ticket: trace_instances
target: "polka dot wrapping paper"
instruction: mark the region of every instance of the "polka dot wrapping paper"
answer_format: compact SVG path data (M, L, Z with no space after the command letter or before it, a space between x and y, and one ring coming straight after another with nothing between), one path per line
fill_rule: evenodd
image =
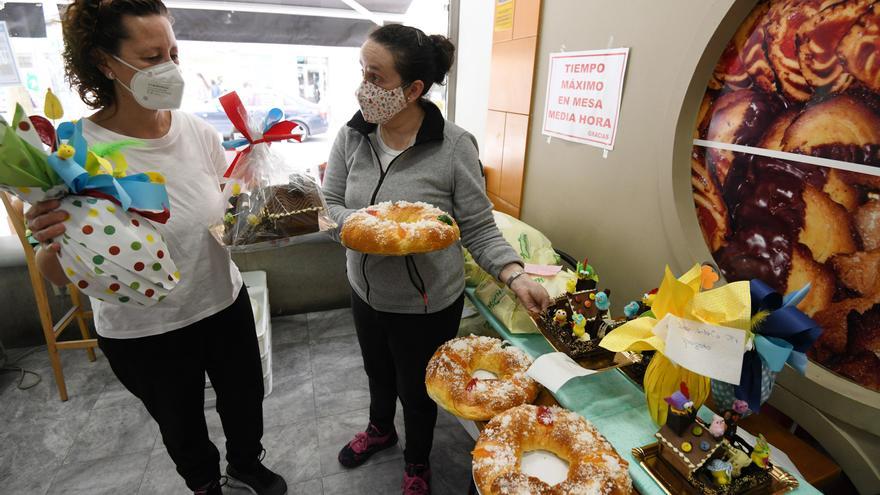
M68 196L61 200L61 208L71 214L65 223L66 232L59 240L61 244L59 259L68 277L83 293L108 303L131 304L148 307L164 299L179 282L180 275L172 259L164 239L150 222L136 213L126 212L109 200L78 196Z
M69 213L70 217L64 223L67 232L56 240L61 246L59 261L68 278L82 293L108 303L127 304L149 307L164 299L179 283L180 275L170 255L166 242L149 220L136 213L124 210L112 201L85 196L70 195L62 197L60 209ZM68 190L65 185L49 189L0 186L0 190L12 193L30 204L64 195Z
M141 143L131 139L108 143L88 143L82 133L82 120L64 122L57 126L42 116L27 116L21 106L17 105L12 122L8 123L0 116L0 190L13 194L31 205L50 199L60 199L60 209L70 214L64 222L67 231L53 240L62 244L58 257L67 278L85 294L108 303L152 306L166 297L178 284L180 276L164 240L149 219L162 223L168 220L170 213L164 176L154 172L127 175L128 164L121 150ZM46 98L46 115L58 120L64 113L52 92Z

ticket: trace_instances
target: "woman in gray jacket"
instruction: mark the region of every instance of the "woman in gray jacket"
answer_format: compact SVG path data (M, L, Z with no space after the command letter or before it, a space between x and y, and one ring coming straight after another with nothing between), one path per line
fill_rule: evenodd
M509 286L529 311L541 311L549 305L549 297L545 289L523 274L523 262L495 226L474 136L443 118L440 109L423 97L434 83L442 84L452 63L455 48L443 35L428 36L416 28L391 24L374 30L360 50L364 80L358 90L360 109L335 138L323 186L331 214L340 227L354 210L385 201L424 201L452 214L461 228L462 243L482 268ZM347 271L352 290L352 309L370 389L370 424L340 451L338 461L346 467L357 467L375 453L397 443L393 420L398 396L403 406L406 438L403 494L430 493L429 457L437 413L437 407L427 394L424 381L427 362L439 346L456 335L463 305L465 281L461 246L457 243L443 251L404 257L373 256L347 250Z

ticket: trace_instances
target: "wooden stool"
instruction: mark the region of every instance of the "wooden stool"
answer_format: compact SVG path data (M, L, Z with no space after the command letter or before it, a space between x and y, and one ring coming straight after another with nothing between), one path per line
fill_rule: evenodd
M59 351L65 349L86 349L89 361L94 362L96 358L94 350L98 340L91 338L86 318L92 318L92 312L83 310L80 291L71 283L67 287L73 307L57 322L53 321L45 282L36 265L35 252L26 235L22 201L0 191L0 196L24 250L29 274L49 355L61 401L69 400L59 354ZM56 341L61 334L76 319L83 339L60 342Z

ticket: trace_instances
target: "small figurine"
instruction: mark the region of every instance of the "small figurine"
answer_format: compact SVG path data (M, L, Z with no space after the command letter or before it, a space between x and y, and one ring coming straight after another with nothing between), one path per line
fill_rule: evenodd
M751 464L751 458L747 453L740 449L735 447L727 441L725 444L726 452L726 460L732 465L733 471L732 473L734 478L739 477L743 468Z
M578 262L576 268L577 281L576 286L576 291L590 290L595 289L599 281L599 278L592 266L588 264L587 259L582 262Z
M689 391L686 384L683 381L680 385L680 389L664 399L670 408L666 423L669 428L681 437L693 422L696 414L694 410L693 403L689 396Z
M561 326L567 324L568 320L567 312L563 309L558 309L555 313L553 319L554 323Z
M573 293L577 291L577 284L578 280L576 279L570 279L566 284L566 292L569 293Z
M769 469L770 465L770 448L769 444L763 436L759 433L759 437L751 454L751 461L757 466L762 469Z
M586 318L582 315L578 313L574 313L572 319L573 317L572 329L573 327L573 333L578 339L583 341L587 341L591 339L590 335L586 331L585 327L587 322Z
M717 415L713 415L712 423L709 427L709 432L714 438L719 439L724 436L727 426L725 422L723 417Z
M638 314L640 306L638 302L634 301L630 301L624 308L624 313L627 318L631 319L635 318Z
M650 291L644 294L642 300L643 304L650 307L653 303L655 296L659 292L659 288L655 288Z
M713 288L715 284L721 279L714 267L710 264L703 264L701 268L701 288L704 290L709 290Z
M683 381L680 386L680 390L675 392L670 396L663 399L672 407L673 410L684 412L690 411L693 407L693 401L690 400L688 390L686 385Z
M732 477L733 466L729 463L720 459L715 459L707 465L707 468L710 472L718 485L723 486L730 484Z
M725 410L722 414L727 428L726 429L725 435L729 440L734 438L737 428L737 424L744 414L749 411L748 404L744 401L738 399L733 402L732 409Z
M73 147L68 144L62 144L57 151L57 155L60 159L65 160L71 159L75 155L76 151Z
M583 262L578 262L576 268L577 274L579 279L585 280L590 279L598 283L598 277L595 272L594 268L588 264L588 260L586 257Z
M610 301L607 294L604 292L598 292L595 296L595 303L597 308L601 311L607 311L610 306Z

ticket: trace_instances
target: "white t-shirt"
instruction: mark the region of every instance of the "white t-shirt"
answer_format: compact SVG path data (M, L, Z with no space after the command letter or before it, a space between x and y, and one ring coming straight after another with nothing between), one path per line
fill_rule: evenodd
M382 170L386 171L389 165L394 158L401 154L403 150L397 150L389 147L384 141L381 136L381 126L377 126L376 130L369 135L371 142L376 150ZM412 142L408 147L412 146Z
M164 137L156 139L140 139L144 146L125 148L129 174L155 171L164 175L170 203L170 219L166 224L152 223L166 240L171 255L181 275L181 281L165 299L149 308L103 303L91 297L97 333L108 338L136 338L161 334L184 327L219 312L232 304L238 296L242 283L240 272L225 249L213 238L208 226L222 217L223 201L219 181L228 166L217 133L210 125L194 116L173 110L170 130ZM83 135L91 143L106 143L130 138L105 129L84 118Z

